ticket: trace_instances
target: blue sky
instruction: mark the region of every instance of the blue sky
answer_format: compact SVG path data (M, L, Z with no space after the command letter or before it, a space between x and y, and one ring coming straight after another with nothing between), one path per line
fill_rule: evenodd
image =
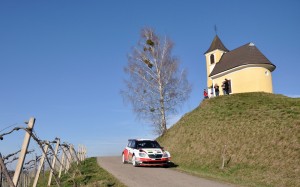
M62 1L0 1L0 134L16 126L24 126L24 122L32 116L36 118L35 131L41 139L52 140L57 137L76 146L81 143L87 146L89 156L110 155L118 155L126 144L128 138L156 138L149 124L137 120L129 105L125 105L119 92L123 87L123 81L126 77L123 70L127 63L127 55L139 40L140 30L144 27L152 27L162 36L167 35L175 44L173 55L178 57L181 62L181 67L188 70L188 79L193 86L193 90L189 99L176 116L171 117L169 124L172 124L183 115L198 106L202 99L202 91L206 84L205 59L203 54L208 48L215 35L214 25L217 25L219 36L228 49L232 50L249 42L253 42L271 62L277 66L273 74L273 85L275 93L295 97L300 96L300 87L295 82L299 80L300 38L300 1L295 0L283 1L260 0L244 1L226 1L222 0L208 1L188 0L180 1L105 0L101 1L91 0L87 1L66 0ZM16 132L0 142L0 151L3 155L19 150L25 132ZM36 144L31 141L31 147L39 150ZM13 127L2 130L11 125Z

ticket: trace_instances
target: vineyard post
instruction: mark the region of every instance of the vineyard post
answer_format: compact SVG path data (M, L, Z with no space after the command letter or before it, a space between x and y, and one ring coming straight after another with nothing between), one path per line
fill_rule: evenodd
M35 152L35 156L34 167L34 171L33 176L35 176L37 172L37 160L38 158L36 153Z
M87 150L85 146L84 146L83 150L84 148L83 156L84 161L86 158Z
M0 164L0 187L2 187L2 183L3 179L2 174L2 168Z
M70 164L74 162L74 160L75 160L73 156L73 152L71 148L71 144L68 148L70 159L71 163Z
M53 170L55 166L55 163L58 150L60 142L60 140L61 139L57 138L57 141L54 154L53 157L52 164L50 165L52 165L49 176L48 185L49 187L51 185L51 181L52 177L54 171Z
M65 160L65 154L63 150L62 152L61 159L61 163L59 171L59 173L58 177L60 178L61 176L62 168L66 166L64 166ZM64 149L64 147L61 148Z
M224 145L224 148L222 154L222 162L221 169L223 170L225 165L225 161L226 157L225 159L226 153L226 145Z
M84 145L82 145L80 144L78 148L79 149L80 161L84 161L84 154L85 150Z
M80 145L80 153L81 161L84 161L84 145Z
M44 149L42 157L40 160L39 166L37 171L36 174L33 185L33 187L36 187L37 183L39 178L40 172L44 164L45 157L46 157L45 153L47 153L49 144L47 143L46 143L43 149Z
M66 148L66 156L68 159L67 160L65 174L66 174L70 167L72 160L72 159L69 148Z
M23 185L24 187L27 186L26 172L23 171L21 176L23 179ZM21 182L21 184L22 184L22 183Z
M2 158L1 152L0 154L0 164L1 170L5 176L7 180L7 182L8 182L10 187L15 187L14 183L13 183L12 179L11 179L6 167Z
M79 143L78 147L77 156L78 157L80 161L82 161L81 156L81 145Z
M83 162L84 158L84 145L79 146L81 147L81 159Z
M31 133L30 133L26 131L26 132L23 143L22 147L18 161L13 178L13 182L15 186L17 186L23 166L26 155L30 141L31 135ZM35 121L35 118L31 117L28 123L28 130L31 132L33 129Z
M79 164L79 160L77 156L76 150L75 150L73 145L71 144L70 148L72 153L74 156L76 160L77 166Z
M66 151L68 150L66 148L64 144L62 147L62 154L64 154L65 161L64 162L65 166L64 164L64 168L65 174L68 169L68 165L69 159Z

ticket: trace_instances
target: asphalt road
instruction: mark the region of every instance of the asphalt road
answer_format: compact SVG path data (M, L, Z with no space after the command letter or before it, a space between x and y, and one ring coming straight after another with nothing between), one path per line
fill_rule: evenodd
M200 178L176 171L169 168L147 167L134 167L130 164L122 164L121 157L98 157L97 161L100 166L113 175L123 183L129 187L153 187L157 186L174 187L233 187L233 185L220 183L219 182L211 181L206 179Z

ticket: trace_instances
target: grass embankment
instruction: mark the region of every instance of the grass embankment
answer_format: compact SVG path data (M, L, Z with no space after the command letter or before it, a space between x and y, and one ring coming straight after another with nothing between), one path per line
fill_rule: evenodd
M264 93L244 93L218 97L206 100L201 103L199 107L187 114L162 137L157 140L170 151L174 163L178 165L178 169L184 170L200 176L209 177L247 186L300 186L300 98L289 98L284 96ZM221 169L223 161L224 157L224 168Z
M89 158L82 162L78 165L74 164L72 166L67 173L68 174L63 174L61 178L61 186L64 187L72 187L76 186L85 187L125 187L125 186L110 174L99 166L98 167L97 161L95 157L91 157L93 158ZM42 187L47 187L48 176L47 174L46 177L41 176L37 186ZM54 184L50 186L57 186L54 179L52 177L52 184Z

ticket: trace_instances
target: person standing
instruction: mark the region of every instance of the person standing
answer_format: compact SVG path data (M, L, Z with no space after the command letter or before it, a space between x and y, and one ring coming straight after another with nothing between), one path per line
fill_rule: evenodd
M225 81L224 81L222 86L224 95L229 95L229 82L225 77Z
M203 96L204 94L204 99L207 99L208 98L208 94L206 89L204 89Z
M223 95L226 95L225 85L225 81L222 82L222 87Z
M214 88L215 92L215 95L218 96L219 96L219 88L218 84L215 84Z

